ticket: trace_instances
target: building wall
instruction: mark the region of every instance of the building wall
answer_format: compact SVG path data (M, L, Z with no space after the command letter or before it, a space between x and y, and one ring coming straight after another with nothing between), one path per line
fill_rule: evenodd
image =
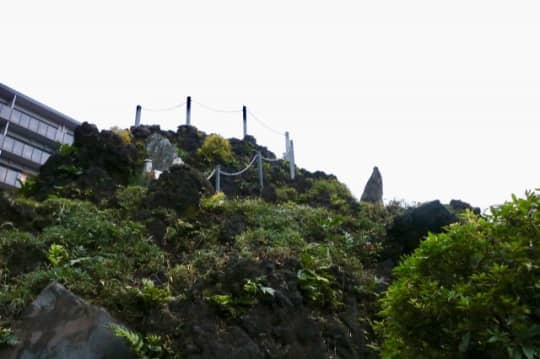
M79 123L75 120L27 96L0 83L0 187L7 188L21 187L19 181L23 181L29 176L36 175L41 167L61 144L73 144L73 131Z

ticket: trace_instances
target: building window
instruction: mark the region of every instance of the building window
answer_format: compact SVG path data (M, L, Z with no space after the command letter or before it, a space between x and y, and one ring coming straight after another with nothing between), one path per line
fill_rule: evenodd
M4 140L3 149L9 152L12 152L12 149L14 144L14 140L8 137L4 137Z

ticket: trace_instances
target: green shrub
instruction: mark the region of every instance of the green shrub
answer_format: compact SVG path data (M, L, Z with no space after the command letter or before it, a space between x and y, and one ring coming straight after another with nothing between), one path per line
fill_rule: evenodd
M335 179L331 180L314 180L311 187L306 193L300 195L299 201L302 203L306 203L314 206L327 208L337 212L350 214L354 212L358 209L359 205L352 195L349 189L342 183Z
M216 134L211 134L205 138L203 145L198 149L197 153L208 165L213 166L217 164L226 164L230 163L233 159L233 155L232 148L228 140Z
M341 290L334 288L333 283L336 279L329 274L321 272L319 273L309 269L302 269L298 271L297 276L299 287L303 295L306 302L315 304L323 308L327 308L331 310L335 310L341 307L343 304L342 300L343 294Z
M8 273L8 276L14 276L31 271L33 269L41 263L46 261L46 245L32 234L16 230L0 231L0 270L3 269Z
M225 194L223 192L219 192L212 195L213 196L206 197L201 199L200 205L202 209L211 210L215 210L223 207L225 202L226 198Z
M7 346L14 346L18 344L18 340L12 330L8 328L4 328L0 326L0 349Z
M382 302L382 321L377 325L383 341L381 353L383 358L536 358L540 355L540 198L535 193L527 193L525 200L513 197L512 201L492 210L492 214L483 219L469 212L463 216L463 223L451 225L446 233L430 235L412 255L404 260L394 271L398 279L392 284Z
M129 286L126 287L127 293L127 297L130 297L136 300L137 304L143 311L147 312L154 308L159 308L163 304L171 300L171 294L168 288L163 288L157 287L153 281L149 279L143 279L141 288Z
M127 129L122 129L116 126L114 126L110 128L110 132L111 131L116 134L124 145L130 144L133 142L133 138L130 131Z
M121 188L117 190L115 195L118 205L121 209L123 214L128 217L133 218L143 205L147 195L147 188L142 186L127 186Z

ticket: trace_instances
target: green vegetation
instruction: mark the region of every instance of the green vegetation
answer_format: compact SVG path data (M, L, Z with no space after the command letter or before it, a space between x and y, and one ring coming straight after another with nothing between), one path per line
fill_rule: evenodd
M157 359L166 357L169 353L160 336L156 335L144 335L130 330L120 325L112 325L110 328L116 336L123 338L131 348L137 358L144 359Z
M11 329L7 328L0 327L0 350L2 347L9 346L13 346L17 344L18 340Z
M226 140L216 135L207 136L191 127L181 126L177 133L166 133L191 166L175 166L155 180L142 175L144 133L157 130L143 127L137 134L103 131L85 125L73 146L62 146L43 168L40 177L26 183L19 192L0 195L0 346L14 345L17 320L33 298L52 281L59 281L75 294L96 305L103 306L121 325L110 329L127 342L139 358L204 357L268 357L389 358L540 358L540 198L535 192L494 209L490 215L479 216L466 212L442 234L413 238L422 244L412 255L401 258L388 255L401 238L390 238L392 224L408 210L403 203L373 204L359 203L345 186L332 176L298 169L296 181L289 180L287 162L265 164L265 190L260 195L255 170L236 178L222 177L222 193L215 193L203 172L218 163L240 168L258 151L267 151L252 141Z
M211 134L205 138L204 142L201 147L197 152L204 162L211 166L218 164L226 164L230 163L233 159L233 155L231 145L228 140L216 134Z
M415 253L403 261L395 271L398 278L389 289L382 302L383 321L378 326L383 339L382 352L384 358L454 358L458 354L463 357L518 358L537 358L540 354L540 281L540 197L534 193L528 193L524 200L514 197L512 201L492 210L492 214L483 219L468 213L462 218L464 223L451 226L447 233L429 236Z

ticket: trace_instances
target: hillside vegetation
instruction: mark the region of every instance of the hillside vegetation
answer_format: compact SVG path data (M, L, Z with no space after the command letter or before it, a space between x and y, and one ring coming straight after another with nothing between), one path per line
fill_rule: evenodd
M84 124L76 130L74 146L64 146L45 164L39 177L24 184L21 191L1 193L0 208L0 348L17 342L17 333L12 330L24 309L50 282L57 281L82 298L105 309L126 326L110 329L132 346L134 355L143 358L490 358L537 358L540 354L540 250L539 196L530 192L525 199L514 199L484 217L467 210L459 213L459 221L447 227L442 233L429 235L414 252L403 257L392 275L391 271L404 247L396 223L406 223L412 209L398 203L382 204L359 203L335 176L297 169L297 179L290 181L288 163L280 161L264 164L264 191L260 192L256 168L239 177L223 177L222 192L216 193L206 176L218 163L231 170L243 169L258 150L270 159L276 156L249 137L244 140L208 136L193 127L182 126L175 132L149 127L100 132L92 125ZM146 138L157 132L172 143L185 164L173 166L156 180L143 173Z

